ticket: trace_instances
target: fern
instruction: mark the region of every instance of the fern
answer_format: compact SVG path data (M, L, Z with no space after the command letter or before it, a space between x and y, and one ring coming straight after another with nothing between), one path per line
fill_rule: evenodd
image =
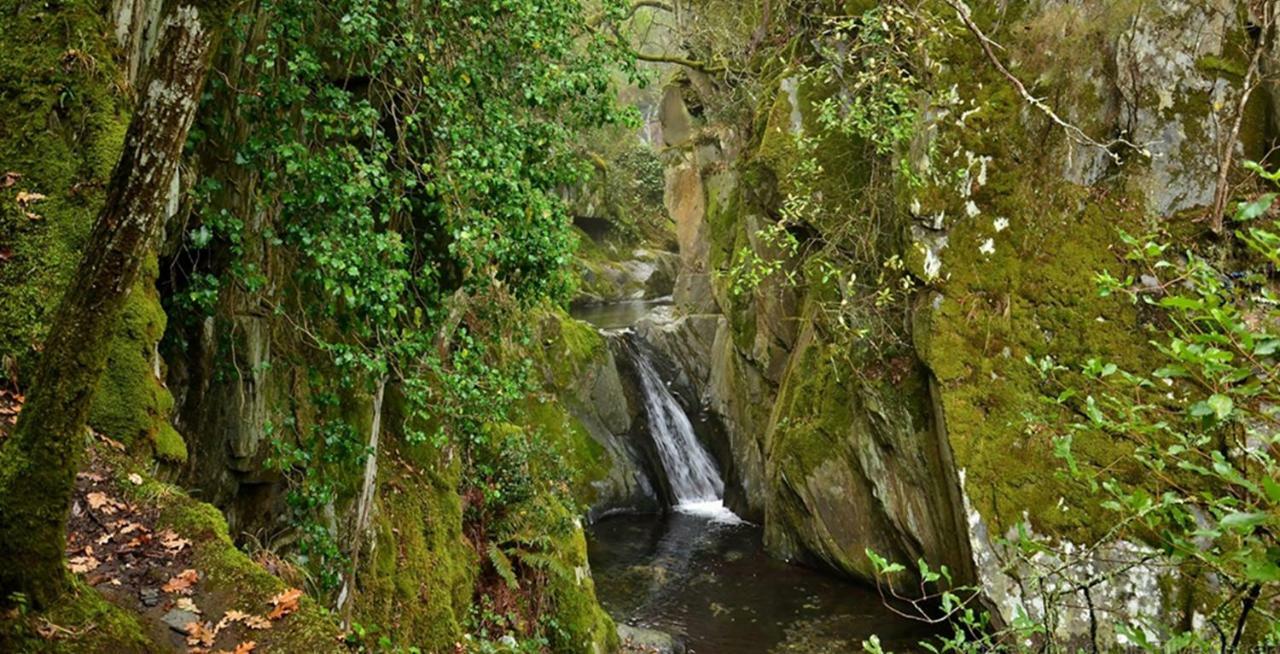
M567 580L576 580L576 575L572 568L568 567L558 558L543 552L533 551L516 548L512 552L521 562L529 567L545 571Z
M487 549L488 557L498 574L511 589L519 589L520 587L512 562L497 544L490 543Z

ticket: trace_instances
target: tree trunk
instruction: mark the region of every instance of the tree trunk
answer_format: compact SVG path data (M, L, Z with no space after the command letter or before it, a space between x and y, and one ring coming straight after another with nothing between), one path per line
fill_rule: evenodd
M105 366L108 338L120 315L127 294L137 280L142 262L152 249L165 218L170 189L197 106L209 64L214 34L225 23L227 3L180 0L165 18L145 83L139 87L139 102L86 251L54 317L29 393L13 435L0 446L0 571L0 601L8 600L14 592L24 593L36 607L48 606L67 586L64 553L69 506L83 447L87 414L95 387Z

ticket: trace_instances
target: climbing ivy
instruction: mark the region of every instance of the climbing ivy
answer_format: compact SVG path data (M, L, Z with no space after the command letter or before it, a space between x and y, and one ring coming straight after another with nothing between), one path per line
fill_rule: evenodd
M187 311L209 311L234 286L248 291L303 334L323 375L317 425L273 425L274 464L294 478L290 501L303 535L302 551L329 591L339 585L344 556L333 527L320 517L371 453L363 442L369 426L350 424L336 398L389 382L402 399L407 441L461 454L468 471L483 470L489 426L507 420L511 406L531 389L529 365L507 365L529 341L523 313L542 302L562 300L571 291L570 260L576 244L560 193L581 180L587 168L570 146L578 131L630 120L615 104L614 75L635 73L622 47L591 30L579 0L444 0L440 2L267 0L234 20L227 46L228 71L213 78L207 104L232 104L232 111L209 111L195 138L235 140L233 161L207 175L195 188L196 213L183 246L203 263L176 296ZM261 226L218 201L247 176L258 179L255 212L267 218ZM284 252L291 273L287 279L270 279L258 247ZM622 17L624 3L608 0L591 10Z

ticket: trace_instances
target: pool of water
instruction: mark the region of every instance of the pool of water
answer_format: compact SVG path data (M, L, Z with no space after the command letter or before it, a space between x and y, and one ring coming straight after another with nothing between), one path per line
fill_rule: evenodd
M674 511L665 516L615 516L599 522L589 530L589 555L599 597L606 609L621 623L663 631L678 636L693 654L756 654L777 653L826 654L862 652L861 642L875 633L887 648L897 652L918 651L914 644L931 633L928 626L896 616L884 606L877 592L768 557L763 551L760 528L737 520L730 513L701 509L695 512Z
M607 330L625 328L634 324L655 308L671 305L671 298L667 297L654 300L630 300L575 307L570 311L573 317L590 323L598 328Z

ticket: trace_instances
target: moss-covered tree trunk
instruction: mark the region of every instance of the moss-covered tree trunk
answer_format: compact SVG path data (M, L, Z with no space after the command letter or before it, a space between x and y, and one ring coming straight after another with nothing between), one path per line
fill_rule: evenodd
M32 385L14 434L0 448L0 594L0 601L19 591L37 606L48 605L66 586L67 578L63 561L66 525L75 476L84 442L86 417L97 381L105 366L108 341L129 292L164 222L172 183L210 61L212 39L225 20L226 2L179 1L169 9L126 137L124 147L80 265L54 317Z

